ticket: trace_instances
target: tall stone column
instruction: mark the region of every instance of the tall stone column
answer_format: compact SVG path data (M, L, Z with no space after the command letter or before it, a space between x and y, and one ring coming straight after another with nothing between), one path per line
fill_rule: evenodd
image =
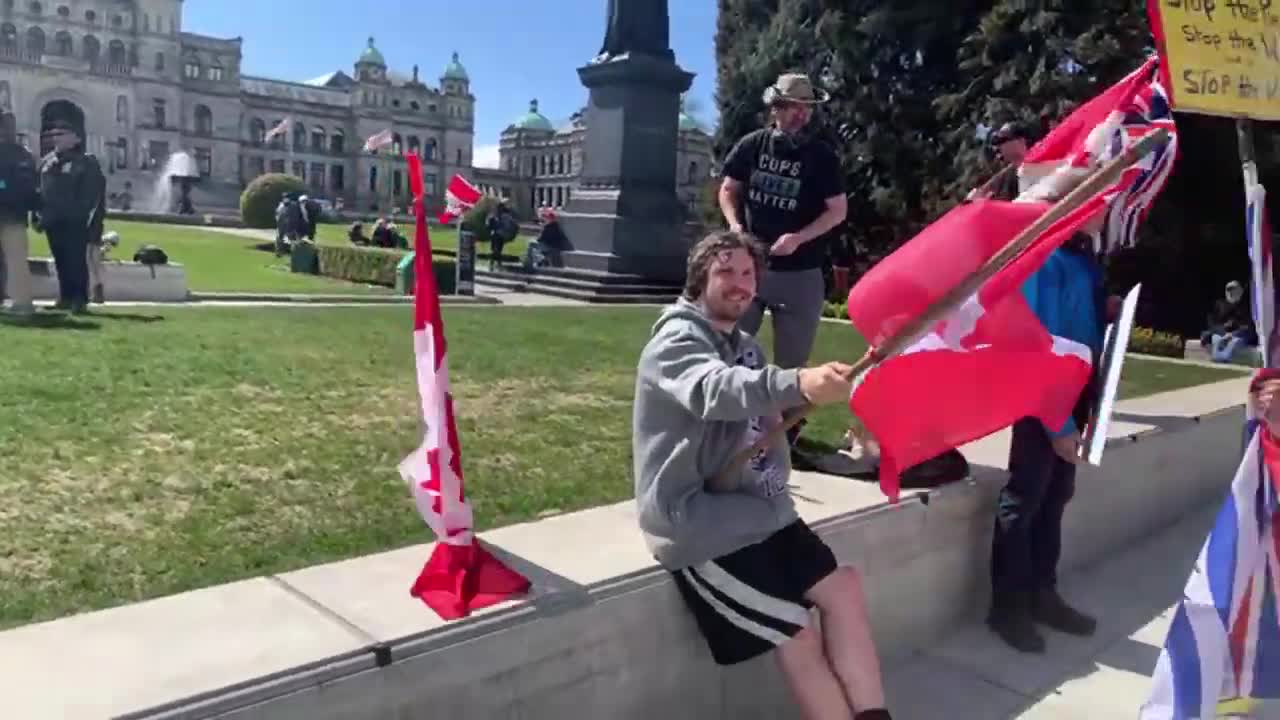
M677 66L669 46L669 19L666 0L609 0L610 15L602 54L578 71L582 84L590 91L580 184L558 217L572 250L564 254L566 267L641 276L657 282L680 282L684 276L688 244L682 236L684 211L676 192L676 158L680 96L690 87L694 75Z

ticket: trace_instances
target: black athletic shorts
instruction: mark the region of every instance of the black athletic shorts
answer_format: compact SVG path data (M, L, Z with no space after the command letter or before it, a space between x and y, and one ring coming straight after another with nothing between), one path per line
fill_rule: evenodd
M836 559L829 547L800 519L762 541L716 559L672 573L683 597L690 608L716 662L723 666L745 661L780 646L808 625L812 603L804 597L813 586L837 569Z

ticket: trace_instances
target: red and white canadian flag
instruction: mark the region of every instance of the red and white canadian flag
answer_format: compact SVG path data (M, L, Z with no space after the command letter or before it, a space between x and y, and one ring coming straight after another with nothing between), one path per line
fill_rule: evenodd
M901 471L1001 429L1024 417L1037 417L1049 428L1064 425L1092 371L1091 349L1082 344L1050 334L1026 302L1020 287L1081 225L1106 209L1106 198L1100 193L1042 233L1029 248L985 283L974 296L907 349L863 374L855 383L849 406L881 447L880 486L887 498L898 501ZM869 271L850 292L848 307L851 321L872 346L879 346L985 263L1048 209L1048 203L981 200L954 208Z
M464 214L478 203L482 196L481 191L460 175L455 174L451 180L445 194L445 207L438 217L441 224L448 224Z
M530 581L504 565L474 539L471 509L464 493L460 446L449 380L446 343L437 286L431 266L432 255L424 203L421 159L415 153L406 156L416 218L415 239L415 304L413 337L418 385L425 431L422 445L399 464L400 475L410 487L419 512L438 540L432 554L411 588L411 592L445 619L463 618L474 609L492 605L530 590Z

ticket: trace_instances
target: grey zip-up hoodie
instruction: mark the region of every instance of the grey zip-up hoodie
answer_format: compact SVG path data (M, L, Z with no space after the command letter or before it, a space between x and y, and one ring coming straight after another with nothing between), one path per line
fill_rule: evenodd
M713 327L697 304L681 298L663 311L639 359L633 414L633 454L635 491L641 530L651 551L662 566L674 570L707 561L761 541L798 518L787 488L791 455L784 435L739 470L734 491L711 493L705 482L721 470L737 451L751 444L763 432L781 421L781 410L805 404L798 382L798 370L765 365L763 351L751 336L738 331L726 335Z

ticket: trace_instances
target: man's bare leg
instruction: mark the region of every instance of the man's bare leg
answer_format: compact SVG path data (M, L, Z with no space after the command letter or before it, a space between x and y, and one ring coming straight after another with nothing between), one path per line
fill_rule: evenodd
M805 627L777 650L778 661L805 720L851 720L852 716L842 683L834 673L824 651L822 637L812 627Z
M855 712L886 707L878 658L870 628L865 597L858 573L851 567L842 567L814 586L807 596L820 609L822 634L826 656L835 674L839 678L849 702Z

